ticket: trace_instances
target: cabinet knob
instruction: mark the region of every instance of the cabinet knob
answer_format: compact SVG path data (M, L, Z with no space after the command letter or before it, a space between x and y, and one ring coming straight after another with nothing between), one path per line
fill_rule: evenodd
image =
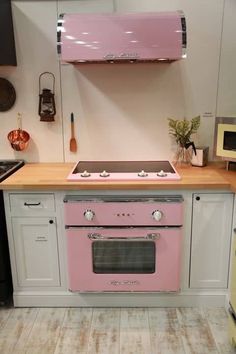
M233 229L234 233L236 233L236 227Z
M198 197L197 195L196 200L199 201L200 199L199 195Z
M49 219L49 223L52 224L55 222L51 219L50 221Z

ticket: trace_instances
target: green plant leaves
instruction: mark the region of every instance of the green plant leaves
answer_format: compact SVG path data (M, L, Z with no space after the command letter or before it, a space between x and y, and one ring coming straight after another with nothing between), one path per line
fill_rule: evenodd
M168 118L169 124L169 134L173 136L179 145L185 147L186 143L190 142L190 138L193 133L196 133L200 125L200 116L197 116L188 121L185 117L183 120L178 120L170 118Z

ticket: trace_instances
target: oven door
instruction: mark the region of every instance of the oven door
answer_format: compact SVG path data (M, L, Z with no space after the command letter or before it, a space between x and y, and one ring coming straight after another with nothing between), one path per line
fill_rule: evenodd
M69 290L77 292L87 292L94 291L98 292L113 291L138 291L142 292L163 291L170 292L179 290L180 286L180 251L181 227L161 228L92 228L70 227L66 229L67 237L67 247L69 282Z

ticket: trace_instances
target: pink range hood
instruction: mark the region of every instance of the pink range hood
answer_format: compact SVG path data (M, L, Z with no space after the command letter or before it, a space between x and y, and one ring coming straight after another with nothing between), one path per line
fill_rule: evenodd
M89 63L151 62L166 61L168 62L181 59L186 57L186 24L184 14L180 11L175 12L143 13L116 14L118 13L98 14L62 14L58 20L57 34L58 40L58 51L62 62L68 62L76 64Z

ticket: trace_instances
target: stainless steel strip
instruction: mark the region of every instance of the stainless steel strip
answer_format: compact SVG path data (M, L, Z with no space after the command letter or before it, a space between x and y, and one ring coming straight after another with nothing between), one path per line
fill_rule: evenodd
M184 201L183 197L181 195L161 196L152 197L148 196L139 197L131 196L99 196L84 196L66 195L63 200L65 203L70 202L70 203L85 202L118 202L116 203L123 202L139 202L152 203L156 202L171 203L180 203Z
M90 240L133 240L131 241L140 240L146 240L144 241L151 240L155 240L153 241L160 239L161 236L160 233L151 233L146 235L146 236L135 237L123 236L125 237L119 236L103 236L102 234L96 233L90 233L89 232L88 237Z
M123 229L121 230L130 229L135 229L133 228L142 229L152 230L167 229L178 229L182 227L182 225L173 225L175 226L169 225L150 226L136 225L127 226L123 225L115 225L97 226L92 226L88 225L84 226L78 225L65 225L65 229L80 229L84 230L88 229L93 230L100 229L98 230L107 229Z

